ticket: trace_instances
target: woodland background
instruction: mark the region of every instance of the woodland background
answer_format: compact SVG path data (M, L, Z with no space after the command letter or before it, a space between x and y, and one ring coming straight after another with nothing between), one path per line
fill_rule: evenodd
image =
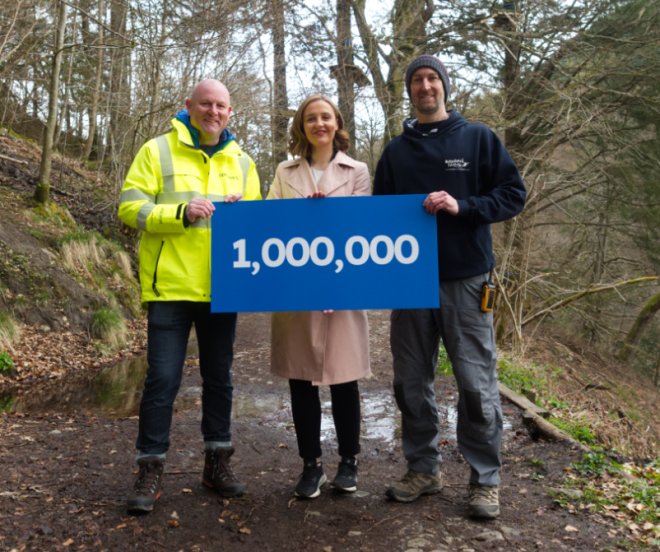
M449 69L453 88L448 107L459 110L469 121L486 123L499 134L519 166L529 193L526 209L518 218L494 227L498 265L495 277L500 288L496 327L499 345L524 353L528 337L539 329L578 338L607 351L660 386L660 291L658 287L660 215L660 0L529 0L488 2L477 0L347 0L304 2L284 0L159 0L132 2L125 0L0 0L0 124L44 146L34 199L47 204L53 186L76 196L75 181L66 182L68 172L50 173L55 160L63 167L82 163L116 191L98 204L99 212L115 212L119 191L133 156L147 139L164 132L197 81L213 76L228 84L234 109L228 126L256 163L265 195L278 163L286 158L286 130L296 107L309 93L320 92L337 99L352 138L350 154L367 163L373 175L383 146L401 131L403 119L412 112L404 90L405 66L423 52L440 56Z

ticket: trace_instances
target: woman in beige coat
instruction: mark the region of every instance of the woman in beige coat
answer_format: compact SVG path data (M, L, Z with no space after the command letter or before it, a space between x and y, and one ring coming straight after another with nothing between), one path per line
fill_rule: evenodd
M304 461L303 473L296 487L295 496L313 498L319 496L321 486L327 482L320 459L322 453L320 444L321 412L318 385L330 385L332 401L332 411L338 439L338 451L341 458L333 486L340 491L355 492L357 483L357 456L359 452L360 410L358 379L369 375L369 331L366 311L279 312L272 315L271 338L271 372L289 379L292 411L300 455ZM289 140L289 151L296 159L279 164L268 199L315 198L372 194L367 166L350 158L344 153L349 148L349 141L340 112L332 101L320 95L312 95L302 103L293 119Z

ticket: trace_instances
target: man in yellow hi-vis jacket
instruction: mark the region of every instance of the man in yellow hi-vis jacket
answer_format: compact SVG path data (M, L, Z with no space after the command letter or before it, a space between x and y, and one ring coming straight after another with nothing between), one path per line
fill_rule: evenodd
M200 371L203 380L202 403L202 431L205 443L205 465L202 482L227 497L243 495L246 486L238 481L229 465L233 452L230 429L232 402L231 370L237 313L210 313L210 260L212 201L261 200L259 178L253 162L236 143L234 137L226 128L231 111L230 97L226 87L218 81L210 79L199 83L186 103L186 108L172 120L173 132L148 141L137 154L128 173L121 193L119 216L127 225L142 230L140 246L140 277L143 307L148 308L148 372L140 405L139 432L137 441L139 473L127 504L129 512L151 511L156 499L160 496L165 455L168 449L173 405L181 380L189 333L194 322L199 348Z

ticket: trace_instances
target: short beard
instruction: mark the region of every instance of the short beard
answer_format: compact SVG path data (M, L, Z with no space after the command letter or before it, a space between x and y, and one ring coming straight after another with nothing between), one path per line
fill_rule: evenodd
M437 113L440 109L440 103L437 97L434 98L435 101L433 105L429 105L425 107L414 105L417 112L424 115L433 115Z

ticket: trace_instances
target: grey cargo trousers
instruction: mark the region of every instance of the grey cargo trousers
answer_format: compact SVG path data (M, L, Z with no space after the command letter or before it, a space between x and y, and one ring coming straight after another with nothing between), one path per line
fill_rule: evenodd
M470 483L487 486L499 485L501 462L499 457L503 428L502 412L496 377L496 353L492 313L485 313L480 310L482 288L487 276L483 275L460 280L440 282L441 309L404 309L392 311L390 340L393 357L394 379L393 385L397 403L402 415L403 450L409 469L424 473L438 473L438 451L439 427L438 412L433 385L441 338L451 361L459 392L457 430L457 439L460 451L471 468Z

